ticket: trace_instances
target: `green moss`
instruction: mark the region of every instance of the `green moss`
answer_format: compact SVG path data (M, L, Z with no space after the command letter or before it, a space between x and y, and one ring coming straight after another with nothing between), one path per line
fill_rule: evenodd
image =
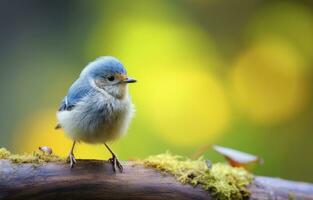
M41 164L49 162L64 162L65 160L65 159L53 154L51 155L46 154L37 152L34 152L30 154L25 153L23 154L13 154L4 148L0 148L0 159L5 159L9 160L13 163L18 163L16 164L25 163L31 163L35 165Z
M152 156L140 162L146 166L155 168L163 172L172 174L176 179L185 184L186 183L195 186L200 185L206 190L210 192L213 198L221 200L235 199L234 200L248 199L249 195L249 191L245 187L250 184L253 178L252 174L242 168L234 168L226 164L218 163L213 165L209 169L205 161L201 158L197 160L193 160L187 159L181 156L173 155L168 153ZM0 159L5 159L9 160L13 163L31 163L35 166L49 162L65 162L65 159L55 155L50 155L39 152L34 152L31 154L13 154L4 148L0 148Z
M226 164L219 163L215 164L209 169L206 164L205 160L201 158L197 160L192 160L181 157L182 156L173 155L167 152L168 153L148 157L147 159L143 160L143 164L148 167L152 167L164 172L172 174L178 180L183 183L187 183L195 186L200 185L206 190L210 192L213 198L222 200L235 199L241 200L242 199L248 199L249 195L249 191L245 187L250 184L253 178L252 174L241 168L234 168Z
M7 159L11 154L6 148L0 148L0 159Z

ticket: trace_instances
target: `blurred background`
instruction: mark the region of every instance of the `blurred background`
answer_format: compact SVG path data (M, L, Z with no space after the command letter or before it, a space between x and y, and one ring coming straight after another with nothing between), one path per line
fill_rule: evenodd
M55 114L61 100L66 94L69 87L87 63L99 56L106 55L114 55L123 62L131 76L137 78L139 83L129 86L137 112L127 135L111 145L121 159L142 158L168 150L173 153L188 156L213 144L217 144L259 155L265 160L265 164L254 169L256 174L313 182L313 107L312 103L313 45L313 4L311 0L280 1L245 0L241 1L223 0L198 0L106 1L102 0L82 1L75 0L33 1L1 0L0 5L0 111L0 146L17 153L33 151L44 145L51 146L56 154L66 156L70 150L71 142L64 134L62 130L53 130L56 123ZM91 158L106 159L110 156L103 146L81 144L76 147L76 156L80 158ZM209 148L204 152L204 157L214 162L223 161L222 157Z

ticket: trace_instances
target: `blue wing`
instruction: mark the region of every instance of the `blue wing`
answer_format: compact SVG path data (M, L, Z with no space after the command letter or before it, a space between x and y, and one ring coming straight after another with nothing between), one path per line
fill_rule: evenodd
M59 111L70 110L72 110L75 106L83 97L87 96L92 89L88 81L88 80L77 79L74 83L70 88L68 92L67 96L65 96L61 103L60 108L59 106Z

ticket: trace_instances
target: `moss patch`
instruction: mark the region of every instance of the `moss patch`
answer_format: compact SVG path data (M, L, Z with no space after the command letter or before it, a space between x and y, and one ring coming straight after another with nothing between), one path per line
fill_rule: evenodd
M253 179L253 175L247 171L242 168L234 168L226 164L219 163L215 164L209 169L204 159L193 160L187 159L181 156L173 155L169 153L162 154L148 157L147 159L143 160L143 164L148 167L152 167L164 172L174 175L176 179L183 183L187 183L194 186L201 185L205 190L209 191L212 197L216 199L225 200L234 199L239 200L244 199L248 199L250 194L246 187L250 184Z
M0 159L7 159L11 154L6 148L0 148Z
M0 148L0 159L5 159L9 160L13 163L21 164L22 163L31 163L35 165L41 164L49 162L64 162L65 160L65 159L53 154L51 155L46 154L37 152L34 152L30 154L25 153L23 154L13 154L4 148Z

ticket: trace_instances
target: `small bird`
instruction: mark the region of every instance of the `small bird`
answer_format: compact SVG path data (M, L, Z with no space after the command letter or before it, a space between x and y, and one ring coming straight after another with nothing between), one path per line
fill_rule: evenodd
M122 63L116 58L109 56L102 56L91 62L83 69L78 78L71 86L67 94L62 101L57 114L58 123L55 129L63 128L68 136L74 141L68 157L71 168L77 163L73 153L76 142L81 142L96 144L102 142L112 155L109 161L112 165L114 173L117 165L120 172L123 172L123 167L115 154L106 143L116 139L125 134L132 118L135 110L128 92L128 83L135 83L136 80L127 76L127 73Z

